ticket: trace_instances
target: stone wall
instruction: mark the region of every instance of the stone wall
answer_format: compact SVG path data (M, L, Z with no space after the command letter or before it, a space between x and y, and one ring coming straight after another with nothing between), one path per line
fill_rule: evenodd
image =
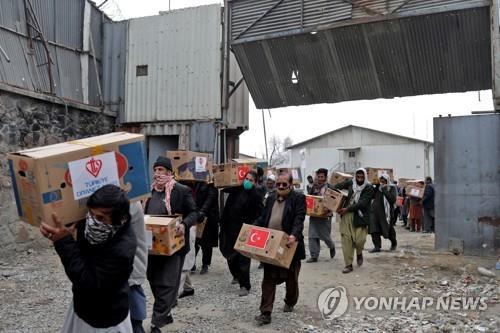
M23 251L30 248L36 248L42 246L47 246L48 242L40 237L38 230L27 224L19 222L14 201L6 155L7 153L33 147L49 145L70 140L108 133L114 131L116 119L99 113L71 108L20 95L0 91L0 240L0 256L3 252L16 250Z

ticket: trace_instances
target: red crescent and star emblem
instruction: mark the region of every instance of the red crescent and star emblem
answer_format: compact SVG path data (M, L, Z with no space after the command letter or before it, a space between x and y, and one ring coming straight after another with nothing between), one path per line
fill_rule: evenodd
M267 230L252 228L250 231L250 235L246 243L246 245L262 249L265 249L267 241L268 241L270 234L271 233Z

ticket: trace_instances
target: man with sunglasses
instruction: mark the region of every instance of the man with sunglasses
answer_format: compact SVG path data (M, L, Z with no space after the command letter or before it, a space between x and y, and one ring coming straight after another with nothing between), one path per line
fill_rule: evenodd
M255 317L258 325L265 325L271 323L271 315L275 298L276 285L286 282L286 290L284 312L292 312L294 307L298 300L299 292L298 278L301 265L301 260L305 258L305 249L303 237L303 228L306 211L305 196L293 190L293 177L289 172L284 171L279 174L276 184L277 188L276 192L269 196L266 201L263 213L256 223L256 225L272 229L283 231L289 235L288 245L298 241L296 252L293 259L288 269L268 264L264 264L264 275L262 283L262 292L260 309L261 314Z

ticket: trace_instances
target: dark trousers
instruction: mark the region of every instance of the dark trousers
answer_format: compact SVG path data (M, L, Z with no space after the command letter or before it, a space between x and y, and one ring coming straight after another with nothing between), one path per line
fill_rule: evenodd
M133 329L133 333L145 333L145 331L142 324L142 320L137 320L131 319L132 329Z
M212 258L213 250L212 246L208 246L202 245L199 244L198 239L195 246L195 255L197 256L200 249L201 249L202 253L202 266L210 266Z
M234 279L238 279L240 287L243 287L249 290L251 289L250 278L250 271L251 259L244 256L239 253L235 253L232 258L227 260L229 269Z
M400 214L402 215L403 225L406 226L407 226L408 222L408 214Z
M267 264L264 264L264 275L262 283L262 292L260 310L262 314L270 314L273 309L273 305L275 300L276 286L284 282L286 285L285 303L290 306L295 306L298 300L299 294L299 284L298 280L301 264L300 260L293 260L289 269L279 267Z
M388 238L391 242L391 246L397 246L396 233L396 232L393 225L391 223L389 226L389 231ZM382 245L382 235L379 233L373 233L371 234L372 238L372 241L374 245L374 247L380 249Z
M167 322L167 318L171 313L171 311L177 299L180 282L180 278L184 261L185 255L176 255L174 254L167 259L162 266L162 269L154 273L164 275L161 277L159 276L155 279L148 277L152 293L154 297L153 311L152 315L151 324L159 328L165 326ZM152 264L151 262L147 264Z
M434 232L434 209L425 209L424 207L423 222L424 227L423 228L425 232Z

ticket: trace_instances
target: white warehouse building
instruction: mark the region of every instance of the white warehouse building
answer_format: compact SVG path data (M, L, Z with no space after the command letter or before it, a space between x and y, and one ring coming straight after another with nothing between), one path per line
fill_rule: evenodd
M363 167L393 168L394 172L394 179L403 178L422 179L427 176L434 176L434 148L432 142L380 131L353 125L349 125L293 145L286 148L290 151L291 166L301 168L303 176L312 175L319 168L326 168L331 172L338 171L352 173L358 168Z

